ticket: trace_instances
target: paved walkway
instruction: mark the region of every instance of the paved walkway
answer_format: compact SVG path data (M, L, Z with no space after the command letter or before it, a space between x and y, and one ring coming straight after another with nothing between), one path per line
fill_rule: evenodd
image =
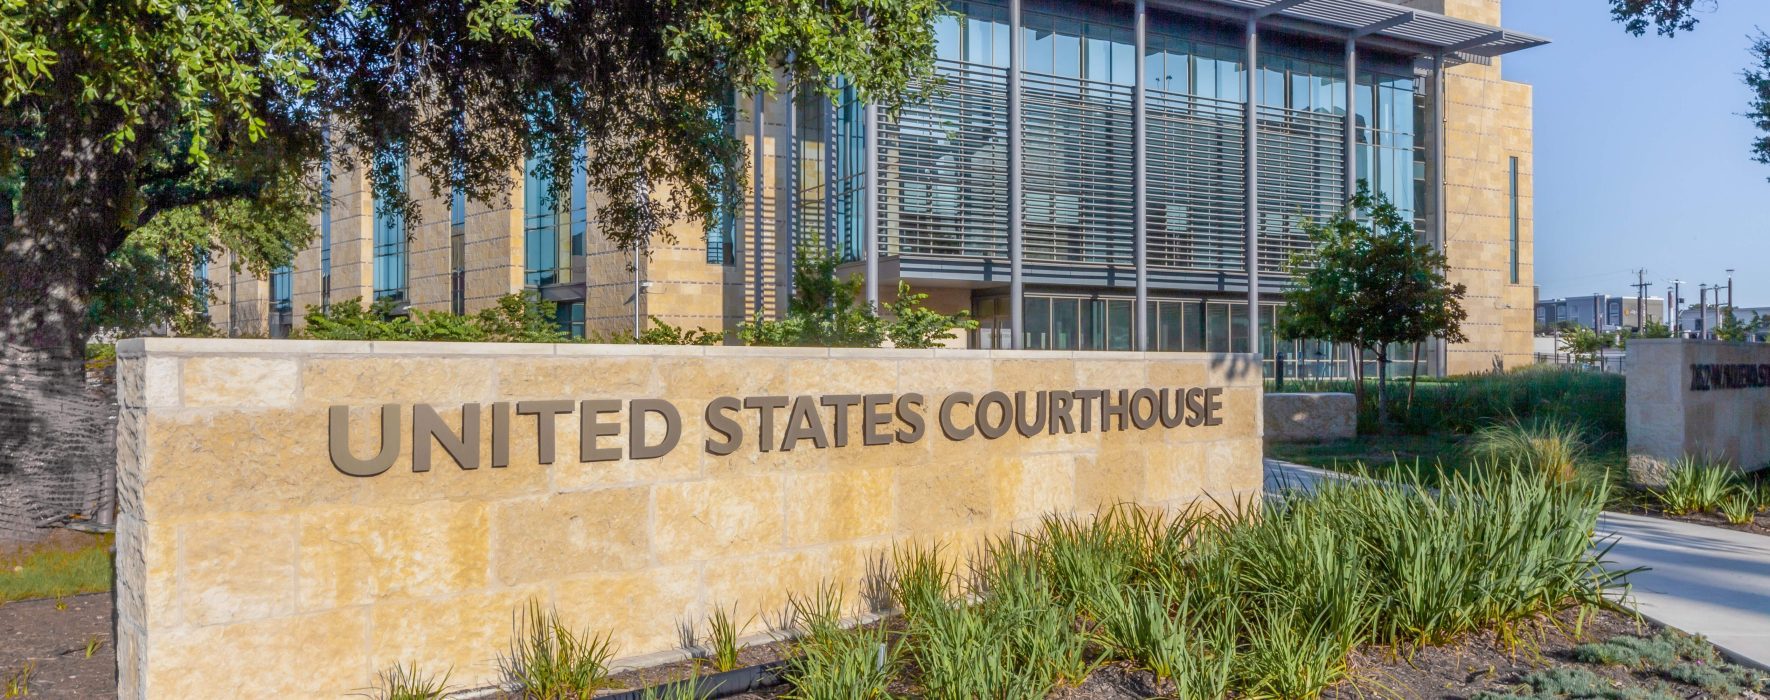
M1737 660L1770 670L1770 537L1727 529L1632 515L1603 513L1596 534L1614 543L1604 560L1614 570L1648 567L1629 576L1635 605L1643 615L1668 626L1703 635ZM1265 460L1265 479L1268 492L1298 488L1308 489L1326 479L1350 478L1333 472L1272 460Z

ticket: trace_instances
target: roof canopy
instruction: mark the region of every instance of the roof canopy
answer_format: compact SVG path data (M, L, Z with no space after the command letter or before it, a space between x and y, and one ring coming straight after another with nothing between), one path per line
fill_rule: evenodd
M1151 4L1179 9L1216 10L1215 15L1268 18L1283 18L1333 30L1342 35L1360 37L1380 37L1415 46L1427 51L1462 55L1466 60L1492 57L1549 43L1547 39L1480 23L1376 0L1152 0Z

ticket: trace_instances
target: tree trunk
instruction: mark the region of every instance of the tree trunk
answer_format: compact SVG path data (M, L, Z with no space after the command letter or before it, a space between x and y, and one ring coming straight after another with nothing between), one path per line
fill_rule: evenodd
M1366 393L1363 380L1362 367L1362 351L1360 347L1352 344L1348 344L1349 356L1349 369L1355 397L1355 404L1361 413Z
M45 114L46 137L26 167L28 173L11 221L0 222L0 537L30 535L28 528L53 523L82 509L94 490L109 489L115 464L114 427L103 400L88 390L84 367L88 303L109 254L123 238L123 222L133 220L136 208L130 174L135 171L132 152L114 150L91 134L99 133L86 115ZM108 522L110 512L78 514ZM113 502L101 494L96 502Z
M1379 344L1375 350L1378 367L1377 404L1378 428L1386 428L1389 422L1388 417L1387 392L1387 380L1388 376L1387 369L1388 359L1386 346Z
M1411 411L1419 374L1419 365L1422 342L1415 342L1413 349L1413 361L1408 391L1407 408Z

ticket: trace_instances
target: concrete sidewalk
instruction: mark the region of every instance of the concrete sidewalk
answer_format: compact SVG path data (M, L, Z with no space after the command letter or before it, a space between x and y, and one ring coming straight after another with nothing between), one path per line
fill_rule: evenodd
M1600 516L1596 535L1610 548L1603 561L1610 570L1648 567L1629 576L1631 604L1648 618L1686 632L1703 635L1738 661L1770 670L1770 537L1727 529L1646 517L1606 512ZM1323 480L1353 478L1346 475L1270 459L1265 461L1265 485L1268 492L1295 489L1311 489Z
M1597 527L1598 537L1613 537L1614 545L1604 558L1607 567L1618 570L1636 567L1649 567L1628 577L1635 607L1645 616L1672 627L1704 636L1739 660L1770 670L1770 537L1727 529L1626 514L1604 513Z

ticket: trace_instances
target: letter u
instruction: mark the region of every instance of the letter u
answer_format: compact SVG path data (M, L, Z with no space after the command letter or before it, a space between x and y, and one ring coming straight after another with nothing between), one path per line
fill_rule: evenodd
M1043 391L1036 392L1033 404L1035 411L1035 419L1029 422L1026 416L1027 410L1026 391L1016 391L1014 396L1015 418L1015 425L1018 432L1023 436L1032 437L1041 433L1047 420L1047 392Z
M397 458L400 436L400 407L391 403L381 406L381 434L379 451L372 459L360 460L351 455L349 435L349 406L331 406L328 410L329 453L333 464L341 473L353 476L368 477L379 475L389 469Z

